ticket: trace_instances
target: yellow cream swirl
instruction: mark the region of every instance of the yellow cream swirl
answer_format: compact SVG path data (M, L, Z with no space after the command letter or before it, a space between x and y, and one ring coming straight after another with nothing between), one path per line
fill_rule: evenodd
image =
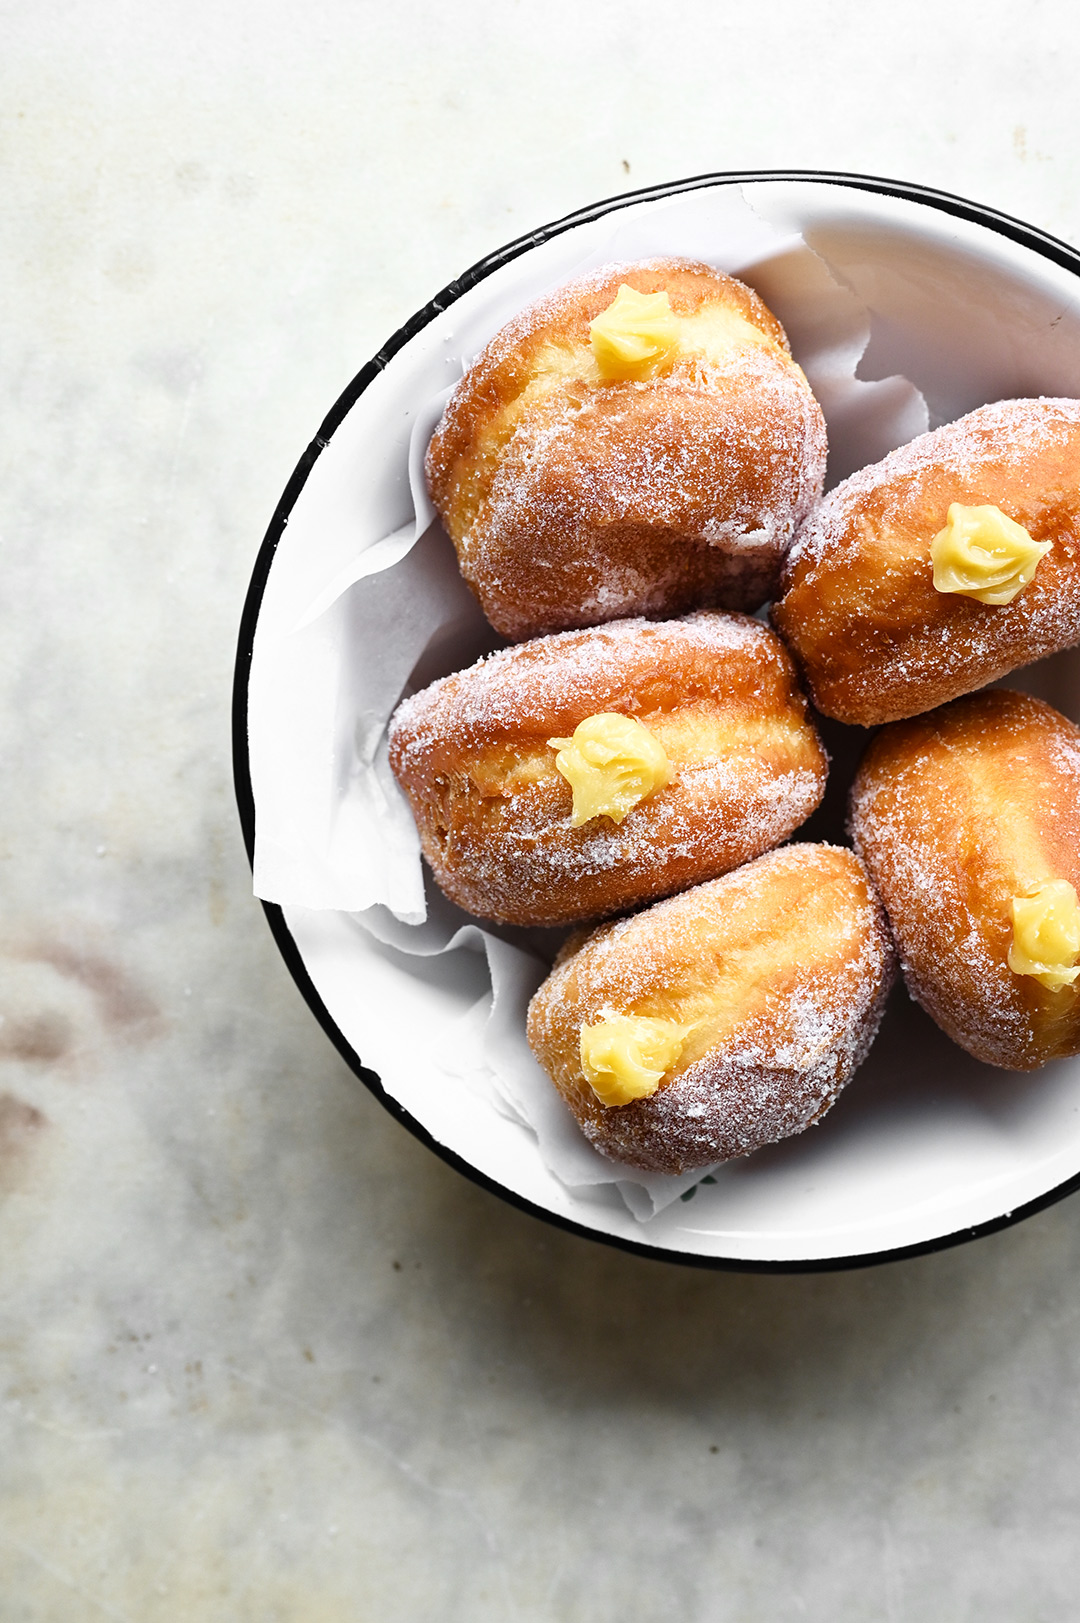
M604 381L640 380L656 372L673 358L679 346L679 323L673 312L667 292L643 294L623 283L614 301L590 324L590 339L593 356Z
M570 738L552 738L547 741L557 752L554 765L573 790L572 827L578 827L596 817L605 816L619 824L636 805L670 781L673 770L661 743L639 720L617 713L599 713L583 719Z
M1053 542L1036 542L1026 529L992 504L969 506L953 502L948 509L947 524L935 537L929 549L934 568L933 583L938 592L962 595L990 605L1007 605L1030 583L1044 554L1051 549Z
M1080 906L1075 888L1065 880L1050 880L1028 895L1014 897L1012 901L1013 936L1008 955L1008 966L1015 974L1032 976L1048 989L1057 990L1074 983L1080 975Z
M602 1104L607 1107L620 1106L656 1093L665 1074L676 1064L691 1028L666 1020L642 1016L610 1014L596 1024L582 1028L580 1039L581 1064L587 1081Z

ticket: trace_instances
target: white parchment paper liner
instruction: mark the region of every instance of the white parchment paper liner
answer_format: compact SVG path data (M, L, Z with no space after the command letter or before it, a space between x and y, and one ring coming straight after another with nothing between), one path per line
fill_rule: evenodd
M469 662L498 643L457 571L452 548L434 514L421 476L424 451L450 390L483 343L519 308L572 276L606 262L663 254L700 258L754 285L781 320L828 419L831 483L925 430L929 422L923 392L899 374L868 382L854 376L871 336L870 306L827 262L827 242L810 248L801 234L749 207L739 188L728 187L635 207L536 249L437 317L366 391L319 457L292 512L290 530L302 529L305 554L280 592L272 569L261 611L249 698L249 746L256 806L255 891L267 901L350 912L363 929L405 954L429 960L462 952L484 952L492 988L464 1017L449 1020L433 1047L447 1076L534 1131L544 1163L570 1189L614 1183L634 1216L645 1222L701 1179L702 1170L681 1178L636 1173L606 1160L589 1146L527 1047L523 1024L528 1001L547 971L555 944L549 933L482 927L436 893L427 897L413 820L386 763L385 723L402 694ZM927 303L924 364L929 376L940 351L932 329L948 316ZM952 402L945 387L934 415L939 420L980 401ZM980 397L997 397L987 377Z

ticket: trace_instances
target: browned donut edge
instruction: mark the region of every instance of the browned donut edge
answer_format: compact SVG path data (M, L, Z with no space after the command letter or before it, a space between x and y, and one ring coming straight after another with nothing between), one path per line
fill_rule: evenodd
M788 655L774 632L744 616L702 613L672 622L625 621L517 645L434 684L401 704L390 725L390 764L410 803L425 856L442 891L472 914L515 924L564 924L608 915L726 872L786 839L822 800L827 764ZM571 828L572 792L556 770L549 738L569 735L587 715L611 711L632 715L679 738L690 728L688 752L674 757L673 782L635 807L619 825L601 817ZM521 762L535 763L520 782Z
M1080 729L1043 701L1005 689L965 697L926 715L888 726L871 741L851 791L850 833L878 888L898 944L904 976L912 996L955 1042L985 1064L1025 1071L1080 1051L1080 987L1050 991L1031 977L1014 974L1006 963L1012 936L1011 899L1031 876L1057 876L1080 888Z
M528 1041L591 1143L614 1160L649 1172L680 1173L732 1159L802 1131L823 1116L866 1055L877 1029L894 973L895 957L885 917L865 869L853 852L832 846L795 845L774 851L739 870L574 940L530 1003ZM605 1109L585 1081L578 1052L581 1029L613 1005L618 1012L648 1012L672 992L723 973L725 962L765 933L764 960L772 973L764 988L749 982L748 1007L729 1038L644 1100ZM814 962L812 920L830 919L824 938L843 920L839 939Z

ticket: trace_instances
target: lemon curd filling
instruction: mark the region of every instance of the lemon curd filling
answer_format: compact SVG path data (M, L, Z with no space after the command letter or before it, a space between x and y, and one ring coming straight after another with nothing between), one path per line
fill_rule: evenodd
M1031 894L1012 899L1013 937L1008 956L1008 967L1016 974L1032 976L1048 989L1057 990L1074 983L1080 975L1080 907L1075 888L1065 880L1052 880L1042 884Z
M969 506L953 502L948 509L946 526L935 537L929 549L934 568L933 584L939 592L961 595L992 605L1007 605L1030 583L1044 554L1052 548L1053 542L1036 542L1026 530L994 505Z
M548 745L556 750L555 766L574 791L571 826L577 828L594 818L604 816L619 824L636 805L669 782L673 771L660 741L637 719L616 713L601 713L587 717L576 728L571 738L549 738Z
M607 381L622 380L640 380L654 373L673 357L679 346L679 323L671 308L667 292L641 294L624 283L613 302L590 324L591 348L602 378Z
M611 1014L594 1025L582 1027L580 1042L581 1063L587 1081L602 1104L609 1107L622 1105L655 1094L663 1077L678 1060L690 1028L666 1020L641 1016Z

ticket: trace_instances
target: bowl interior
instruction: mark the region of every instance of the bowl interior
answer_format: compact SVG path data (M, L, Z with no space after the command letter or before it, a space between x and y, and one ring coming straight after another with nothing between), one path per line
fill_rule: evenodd
M645 1223L633 1217L616 1185L570 1188L547 1169L533 1134L513 1116L492 1109L490 1093L446 1072L446 1050L482 1006L491 982L475 940L436 964L367 933L346 910L286 904L276 921L279 941L311 1004L353 1064L376 1072L394 1108L449 1158L521 1204L582 1231L663 1254L730 1265L808 1266L877 1259L991 1226L1067 1187L1080 1175L1080 1059L1025 1077L981 1066L948 1041L898 989L869 1059L820 1128L719 1170ZM931 427L995 398L1044 394L1080 395L1080 282L1069 266L979 220L962 218L928 201L886 195L830 181L760 179L743 183L743 196L772 229L798 233L869 312L870 336L857 373L865 381L905 377L921 391ZM637 257L649 235L643 212L658 205L629 200L562 230L488 270L441 311L432 312L333 423L327 444L290 500L261 598L252 646L252 741L302 701L271 673L271 648L294 625L297 605L311 601L365 540L389 534L410 521L409 442L419 405L457 379L463 362L546 281L559 283L602 245L607 258ZM846 787L863 740L860 730L825 724L834 764L826 803L799 837L841 839ZM1080 722L1080 654L1071 651L1015 674L1004 685L1025 687ZM453 635L428 653L425 681L492 645L483 620L450 572L445 591L460 594ZM252 744L250 765L255 818L287 779L301 786L312 763ZM787 284L776 254L762 264L758 286L793 334L812 327L815 309ZM695 253L685 192L665 200L668 253ZM829 468L833 481L860 463L855 426ZM402 683L389 651L376 648L366 680ZM722 199L732 181L693 187ZM524 1019L523 1007L501 1011L505 1020Z

